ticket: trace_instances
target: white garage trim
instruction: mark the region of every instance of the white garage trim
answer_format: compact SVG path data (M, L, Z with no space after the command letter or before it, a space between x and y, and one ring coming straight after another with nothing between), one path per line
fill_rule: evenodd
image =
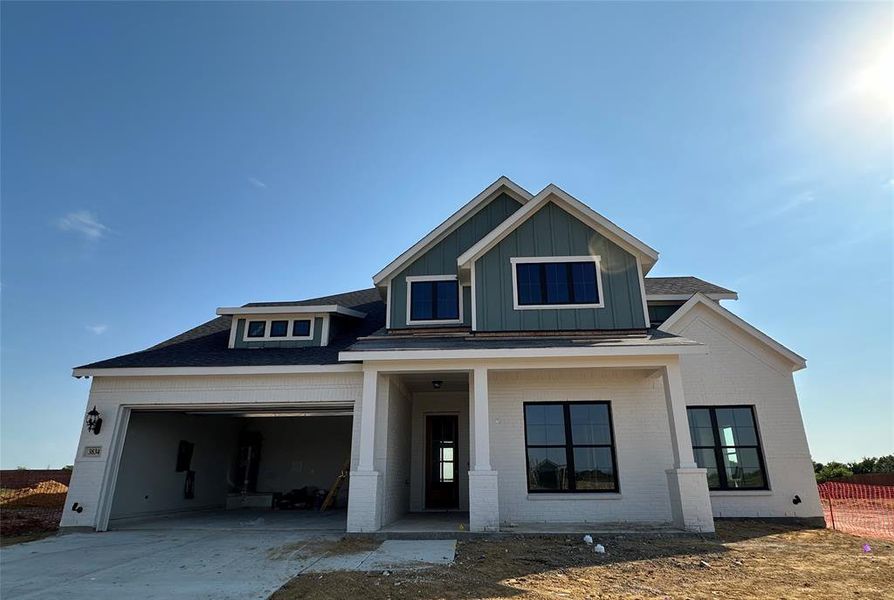
M115 428L113 432L109 458L107 462L99 497L99 503L97 508L96 527L97 532L107 531L109 522L114 495L114 491L117 480L127 429L129 424L131 409L125 406L118 406L118 416L115 422Z

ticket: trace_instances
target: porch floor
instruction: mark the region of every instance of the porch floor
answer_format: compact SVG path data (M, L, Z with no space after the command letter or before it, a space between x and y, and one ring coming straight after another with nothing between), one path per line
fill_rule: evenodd
M117 520L110 522L110 529L119 530L167 530L174 529L189 530L222 531L242 530L247 531L304 531L324 533L342 533L346 530L347 513L345 509L333 509L322 513L312 510L281 510L245 508L229 510L210 510Z
M401 518L383 527L380 531L386 533L459 533L469 529L469 512L418 512L416 513L407 513Z

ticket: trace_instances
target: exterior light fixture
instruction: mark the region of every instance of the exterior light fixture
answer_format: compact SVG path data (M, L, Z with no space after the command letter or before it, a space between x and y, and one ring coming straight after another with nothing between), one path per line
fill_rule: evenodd
M100 415L95 406L87 413L86 423L87 429L95 435L99 435L103 420Z
M443 381L439 380L433 380L432 383L433 388L437 390L437 389L441 389L442 385L443 385Z

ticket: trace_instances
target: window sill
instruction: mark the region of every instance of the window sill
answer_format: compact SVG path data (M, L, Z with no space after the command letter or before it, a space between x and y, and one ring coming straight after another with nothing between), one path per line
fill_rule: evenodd
M585 500L622 500L622 494L610 492L603 493L599 492L584 492L582 493L528 493L526 498L530 501L568 501L572 500L576 501Z
M600 303L596 304L592 303L582 304L556 304L526 305L514 304L513 309L516 310L555 310L584 309L598 309L605 308L605 303Z
M773 495L772 490L714 490L709 492L710 496L724 497L727 496L769 496Z

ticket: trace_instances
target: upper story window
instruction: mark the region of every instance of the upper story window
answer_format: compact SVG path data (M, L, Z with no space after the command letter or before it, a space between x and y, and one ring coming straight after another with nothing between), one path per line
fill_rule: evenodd
M407 288L408 324L424 323L429 324L461 323L462 319L458 280L455 275L440 275L438 276L413 276L407 277Z
M249 321L247 329L246 337L251 338L261 338L265 337L266 333L266 329L267 321Z
M284 340L308 340L313 338L313 319L301 318L299 319L253 319L248 321L243 338L245 341Z
M752 406L718 406L713 407L689 407L687 410L695 460L699 467L707 469L708 487L712 490L768 489L764 463Z
M515 310L534 309L581 308L600 308L604 306L602 291L600 264L600 256L575 256L573 257L518 257L510 259L512 267L514 306Z

